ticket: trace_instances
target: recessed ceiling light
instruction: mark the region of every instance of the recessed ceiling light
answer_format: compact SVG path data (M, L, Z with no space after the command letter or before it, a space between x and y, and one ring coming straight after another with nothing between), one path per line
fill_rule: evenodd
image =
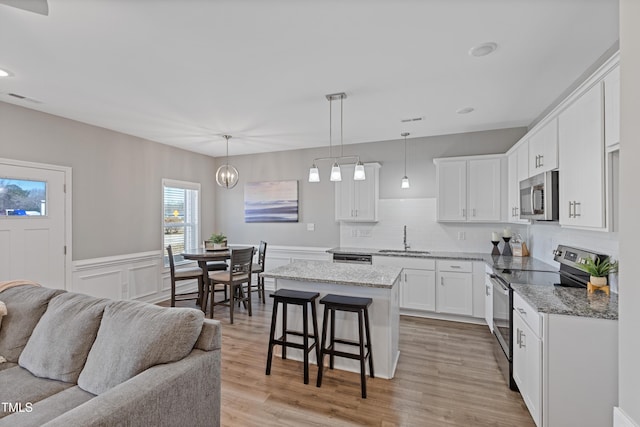
M494 42L487 42L489 43L484 43L473 47L469 50L468 54L471 56L480 57L488 55L493 52L497 49L497 44Z
M474 108L472 107L464 107L459 109L455 112L458 114L466 114L470 113L474 111Z
M0 77L6 77L10 76L10 73L7 71L1 68L0 69Z

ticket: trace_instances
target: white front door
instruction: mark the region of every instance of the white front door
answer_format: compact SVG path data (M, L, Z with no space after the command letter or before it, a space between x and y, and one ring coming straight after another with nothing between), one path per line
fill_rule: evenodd
M65 183L71 169L16 162L0 159L0 281L22 279L34 281L51 288L65 289L65 281L68 257L67 252L67 236L70 236L70 230L66 230L68 210Z

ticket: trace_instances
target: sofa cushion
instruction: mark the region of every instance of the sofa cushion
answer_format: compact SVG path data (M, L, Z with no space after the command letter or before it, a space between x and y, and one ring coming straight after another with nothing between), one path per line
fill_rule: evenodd
M39 378L33 375L27 370L19 366L15 366L11 368L3 370L0 375L0 402L9 403L6 405L0 405L0 418L9 415L15 411L16 405L26 411L28 402L31 406L35 403L70 387L74 386L74 384L49 379ZM13 404L13 409L9 404Z
M204 318L203 312L188 308L164 308L141 302L119 301L107 304L96 339L89 353L85 366L78 379L78 385L86 391L98 395L123 382L154 365L180 360L190 353L200 333Z
M0 299L6 304L7 314L3 319L0 331L0 355L10 362L17 362L19 357L29 338L34 328L46 310L49 300L53 297L66 291L55 289L50 289L37 286L24 285L10 288L0 292Z
M51 299L46 310L40 321L35 327L19 359L19 365L29 370L32 374L41 377L76 383L83 368L92 345L96 337L104 309L110 301L75 293L64 293Z
M73 386L50 396L33 404L31 412L17 412L0 419L0 427L12 427L16 426L25 427L39 427L65 413L85 403L90 400L95 396L81 389L77 386Z

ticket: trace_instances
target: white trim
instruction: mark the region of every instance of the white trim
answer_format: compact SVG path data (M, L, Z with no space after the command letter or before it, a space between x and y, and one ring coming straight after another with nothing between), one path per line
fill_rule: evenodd
M30 162L4 158L0 158L0 164L5 164L11 166L15 166L42 169L56 171L64 173L65 194L64 201L64 224L65 230L64 235L66 251L65 258L65 289L69 290L72 283L72 252L73 254L72 245L72 180L72 168L70 167L43 163Z
M635 422L619 407L614 407L613 414L613 427L640 427L640 425Z

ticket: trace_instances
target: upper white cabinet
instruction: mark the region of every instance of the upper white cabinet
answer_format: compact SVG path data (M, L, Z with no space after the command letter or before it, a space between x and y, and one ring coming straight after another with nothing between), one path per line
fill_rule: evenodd
M604 164L603 94L602 83L598 82L575 101L560 114L559 121L560 192L559 196L560 224L573 227L601 229L605 227L605 208L604 197L605 193Z
M529 149L528 158L528 176L531 177L547 171L553 170L558 168L558 119L554 118L530 136L528 144Z
M605 146L610 147L620 143L620 70L618 65L604 78L604 88L605 140Z
M507 221L515 223L528 223L529 221L520 219L520 196L519 185L520 181L528 178L529 165L528 161L529 157L528 140L523 141L525 142L520 143L516 149L512 151L507 155L508 171L508 204Z
M502 218L503 207L506 202L506 194L502 194L507 179L503 170L506 166L505 156L499 155L497 156L480 156L461 158L433 159L436 165L438 193L437 197L438 207L438 221L500 222Z
M343 180L335 183L335 215L336 221L364 222L374 222L378 221L379 179L379 172L380 164L376 163L365 164L365 170L366 180L358 181L353 180L355 165L342 165L341 169Z

